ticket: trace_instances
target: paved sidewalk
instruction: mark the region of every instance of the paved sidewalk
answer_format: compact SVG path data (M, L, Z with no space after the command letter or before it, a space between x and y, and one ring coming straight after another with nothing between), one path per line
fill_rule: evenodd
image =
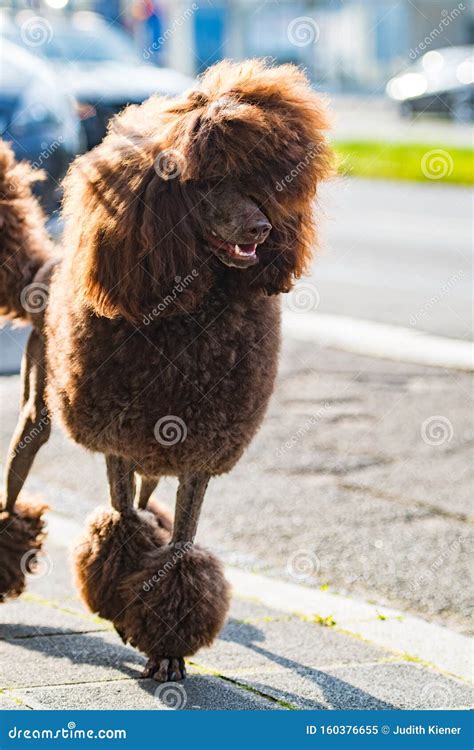
M145 660L134 650L124 646L109 624L89 614L78 600L72 587L64 540L49 539L43 572L31 579L28 591L20 600L2 605L0 616L1 708L30 709L48 708L53 709L252 709L257 710L318 709L466 708L471 705L471 690L467 684L404 654L384 649L338 630L329 620L325 623L271 609L254 600L234 598L228 623L213 649L202 651L189 661L189 677L182 683L157 684L139 676Z
M350 610L352 600L376 602L382 624L386 605L463 634L471 632L469 543L472 536L472 378L454 371L377 360L287 340L284 347L278 384L263 428L238 467L231 474L210 483L197 541L212 548L227 564L316 591L337 592ZM139 677L145 659L123 645L108 625L87 613L76 598L66 552L85 515L107 498L103 460L70 443L57 428L36 461L25 492L45 498L53 509L44 565L20 600L0 606L0 706L7 708L241 708L264 709L319 708L466 708L472 705L472 693L466 681L422 660L394 639L393 645L377 645L371 637L359 638L328 612L299 615L282 606L264 604L265 596L234 597L229 621L216 646L193 657L184 684L161 686ZM15 376L0 378L0 447L4 456L16 420L19 380ZM176 483L166 479L156 495L171 507ZM469 662L469 648L456 656ZM404 615L396 620L404 631Z

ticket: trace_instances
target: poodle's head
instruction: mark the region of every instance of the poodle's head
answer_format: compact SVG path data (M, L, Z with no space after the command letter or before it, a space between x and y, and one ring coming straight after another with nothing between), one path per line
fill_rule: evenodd
M140 320L150 308L172 294L166 315L195 309L214 284L222 286L231 294L243 295L272 294L287 291L307 267L316 238L313 212L317 186L331 172L331 153L324 136L328 126L323 105L300 70L292 65L269 67L262 61L253 60L240 63L223 62L209 69L192 90L175 99L153 97L142 105L129 107L114 120L102 144L74 164L67 179L65 207L69 222L67 241L73 248L72 261L80 297L100 315ZM183 290L182 280L193 277ZM172 293L177 284L182 284L178 294Z

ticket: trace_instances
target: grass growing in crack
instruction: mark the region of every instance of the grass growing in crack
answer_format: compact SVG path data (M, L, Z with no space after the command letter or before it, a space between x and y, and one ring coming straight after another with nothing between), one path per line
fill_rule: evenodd
M272 702L287 710L298 710L298 707L292 703L259 690L253 686L225 676L221 674L218 676L223 680L241 688L249 692Z
M0 696L4 696L7 700L11 701L12 703L16 705L21 706L25 705L24 701L20 699L20 698L13 695L10 695L8 691L0 688Z
M316 614L313 618L313 622L321 626L326 627L332 627L336 626L336 622L333 616L331 615L324 617L320 615Z
M193 661L187 660L187 664L193 667L200 675L214 677L216 678L232 684L256 695L279 705L283 708L289 710L299 710L296 705L283 699L277 698L262 691L246 683L243 683L234 678L227 677L218 671L203 667Z
M48 607L59 611L65 614L72 615L77 618L89 622L99 624L104 626L104 629L113 630L113 627L109 621L103 619L98 616L86 613L73 608L67 607L53 600L50 600L40 596L27 592L22 595L22 600L30 603Z

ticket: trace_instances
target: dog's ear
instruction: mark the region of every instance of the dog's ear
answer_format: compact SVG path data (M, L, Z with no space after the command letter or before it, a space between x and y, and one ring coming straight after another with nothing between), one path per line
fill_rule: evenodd
M195 296L200 293L199 274L195 243L196 239L190 220L191 208L177 172L166 171L157 161L156 150L147 144L133 144L121 149L121 142L111 143L113 133L108 135L103 144L75 162L65 182L66 245L72 248L71 260L76 292L79 298L97 314L110 318L123 317L134 322L140 322L152 308L167 298L169 302L161 314L172 314L176 306L187 309L193 306ZM194 282L169 301L174 288L191 275Z

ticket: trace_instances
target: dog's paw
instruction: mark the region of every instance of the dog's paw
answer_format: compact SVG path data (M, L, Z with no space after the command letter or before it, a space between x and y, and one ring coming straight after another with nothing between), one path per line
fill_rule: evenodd
M154 659L149 659L145 668L142 674L143 678L151 678L158 682L180 681L186 677L186 670L183 658L163 657L159 657Z

